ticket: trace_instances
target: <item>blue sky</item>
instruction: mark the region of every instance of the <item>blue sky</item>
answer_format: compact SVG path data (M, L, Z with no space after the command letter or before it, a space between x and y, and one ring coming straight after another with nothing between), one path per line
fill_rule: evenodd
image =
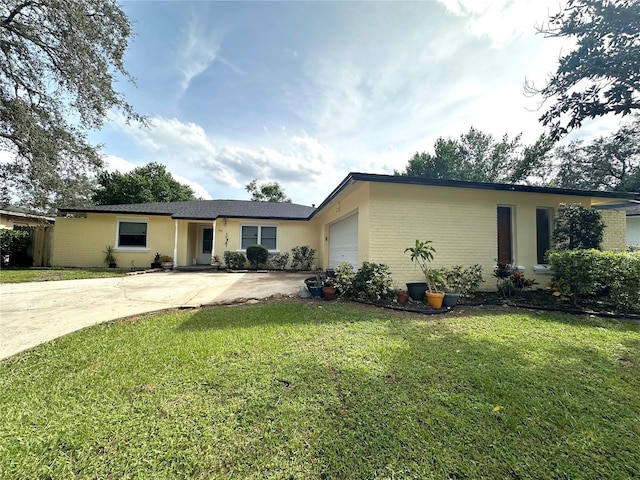
M541 85L555 66L560 53L572 47L566 40L546 39L534 29L558 9L559 0L434 0L410 2L157 2L123 1L122 6L132 22L134 35L124 63L137 83L119 82L117 86L134 108L150 120L149 128L126 124L120 114L112 114L101 131L90 134L93 141L103 143L109 168L123 171L155 161L166 165L178 180L191 185L202 198L249 199L244 187L250 180L278 181L295 203L319 204L349 171L392 174L394 169L402 169L415 151L430 151L437 137L457 137L473 126L495 136L523 134L523 140L530 144L544 131L539 122L538 99L526 98L522 91L525 78ZM611 132L621 119L607 118L587 124L577 135L588 138Z

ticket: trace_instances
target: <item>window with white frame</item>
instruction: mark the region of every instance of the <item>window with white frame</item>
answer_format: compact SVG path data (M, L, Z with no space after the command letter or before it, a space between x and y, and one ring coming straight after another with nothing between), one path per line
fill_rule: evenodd
M264 246L269 250L277 250L277 226L271 225L243 225L241 228L241 249L244 250L251 245L260 244Z
M147 231L148 223L145 221L118 221L118 230L117 247L142 248L147 248Z

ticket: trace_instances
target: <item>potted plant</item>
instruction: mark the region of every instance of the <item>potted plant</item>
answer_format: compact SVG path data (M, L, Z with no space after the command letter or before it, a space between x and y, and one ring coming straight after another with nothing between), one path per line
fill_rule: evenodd
M408 293L405 290L399 289L396 292L398 304L406 304L410 298Z
M154 269L161 268L161 256L158 251L157 251L151 264L151 268Z
M108 265L109 268L116 268L117 264L116 263L116 259L114 255L114 247L110 245L107 245L104 252L104 263Z
M221 267L221 260L219 255L214 255L213 257L213 261L211 265L219 270Z
M173 267L173 259L171 256L163 255L160 258L162 268L166 270L171 270Z
M333 277L327 276L323 283L322 295L325 300L334 300L336 293L336 288L333 281Z
M406 247L405 252L410 254L411 261L416 263L420 268L426 280L426 288L422 298L415 298L416 292L415 283L407 283L407 287L409 291L409 295L415 300L421 300L426 296L427 301L432 308L440 309L442 305L442 301L444 297L444 292L438 291L437 288L438 275L437 271L429 267L429 263L433 260L435 252L435 248L431 245L432 241L427 240L423 241L416 239L414 247Z
M318 298L322 298L323 294L323 285L322 281L319 276L317 276L312 278L312 279L308 284L309 291L311 292L312 296Z

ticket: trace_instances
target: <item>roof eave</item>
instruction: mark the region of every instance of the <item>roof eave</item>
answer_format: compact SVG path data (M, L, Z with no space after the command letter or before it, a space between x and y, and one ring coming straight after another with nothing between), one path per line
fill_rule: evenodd
M421 177L409 177L350 172L309 217L310 219L334 200L343 190L356 181L369 182L403 184L460 188L465 188L500 191L507 191L574 196L593 198L607 198L634 201L640 200L640 194L633 192L610 192L577 190L554 187L545 187L525 185L518 185L451 180L430 179Z
M172 213L161 212L139 211L110 210L95 210L83 208L59 208L57 212L64 213L99 213L113 214L134 215L145 215L168 216L172 216Z

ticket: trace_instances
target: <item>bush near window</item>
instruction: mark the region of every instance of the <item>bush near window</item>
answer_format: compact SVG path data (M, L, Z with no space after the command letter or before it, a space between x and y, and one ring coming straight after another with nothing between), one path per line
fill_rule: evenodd
M235 252L225 251L224 256L224 261L228 269L237 270L245 268L247 260L244 254L240 252Z
M291 268L294 270L311 270L311 269L316 251L308 246L297 246L292 248L292 257Z
M552 238L555 250L598 249L600 249L603 238L604 230L604 224L602 220L600 212L594 209L586 208L579 204L566 204L562 203L558 206Z
M593 249L587 250L559 251L551 251L548 256L553 273L553 284L558 293L567 294L577 306L580 300L588 296L600 295L618 305L624 310L633 311L640 309L640 252L604 252Z
M289 253L277 253L275 254L270 254L268 260L268 264L269 268L276 270L285 270L289 261Z
M268 249L264 245L256 244L247 247L246 252L246 256L253 269L257 269L259 265L263 265L266 264L269 254Z
M28 249L31 242L31 238L29 232L16 230L4 229L0 229L0 255L2 266L28 266L31 262L28 256Z
M363 262L362 266L355 275L352 285L352 294L354 297L362 300L373 301L390 298L394 296L395 292L392 279L387 265L370 262Z

